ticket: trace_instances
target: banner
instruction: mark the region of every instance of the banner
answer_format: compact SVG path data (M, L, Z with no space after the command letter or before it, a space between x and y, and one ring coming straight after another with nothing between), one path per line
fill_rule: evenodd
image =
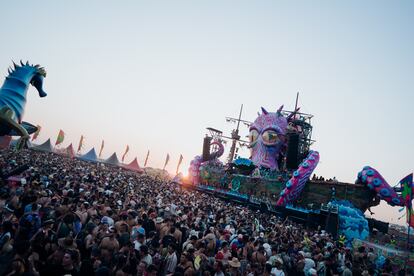
M179 168L183 160L183 157L181 153L180 156L176 171L176 176L178 174Z
M81 150L83 145L84 137L85 136L81 135L78 148L77 151L77 152L81 152L79 151Z
M60 144L64 141L65 133L64 134L63 130L60 130L56 141L55 146Z
M122 162L124 162L124 159L129 150L129 145L127 145L125 152L122 157Z
M100 159L104 146L104 140L102 140L101 148L100 149L98 158L99 157Z
M400 183L402 190L402 194L401 194L404 200L404 204L406 208L407 212L406 216L407 218L407 222L409 226L414 227L414 215L412 203L413 195L413 174L411 173L412 174L408 175L401 180Z
M149 157L150 151L148 150L144 164L144 168L145 167L147 166L147 162Z
M167 154L165 162L163 169L164 171L165 169L165 168L169 161L170 157L168 153Z
M35 133L33 135L31 140L34 141L36 139L37 139L38 136L40 132L41 128L41 126L39 125L37 125L37 129Z

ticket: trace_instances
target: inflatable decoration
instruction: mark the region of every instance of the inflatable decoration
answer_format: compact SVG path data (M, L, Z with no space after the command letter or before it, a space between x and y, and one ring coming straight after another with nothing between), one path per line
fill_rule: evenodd
M213 141L210 145L210 147L216 145L219 149L215 152L211 153L209 159L207 160L203 160L201 156L197 156L190 162L189 173L189 179L193 185L197 185L200 184L200 168L202 169L208 167L208 163L215 160L218 161L218 158L222 156L224 152L224 146L218 141ZM215 161L214 166L215 166L219 165Z
M277 162L282 148L286 142L285 136L289 120L291 119L294 113L293 113L288 117L284 117L281 113L283 106L281 106L276 113L267 112L262 106L262 114L257 117L255 121L251 124L249 136L251 152L251 159L256 166L266 168L272 170L279 170Z
M43 89L43 78L46 77L46 72L44 68L39 65L30 65L27 61L25 65L21 60L19 65L13 63L14 68L9 68L8 73L9 73L0 89L0 136L19 136L21 137L17 145L18 150L19 149L26 147L29 139L29 135L35 132L38 128L33 125L22 121L24 111L26 102L26 94L30 83L37 89L40 97L44 97L47 95Z
M341 212L341 223L342 231L347 240L351 240L356 237L361 238L367 235L367 224L362 212L357 210L364 210L379 203L379 200L373 200L377 196L393 206L411 206L407 200L410 189L414 192L411 178L400 181L402 187L392 188L375 169L367 166L358 174L357 185L342 183L338 186L339 192L335 188L336 182L327 183L323 180L310 181L311 188L306 190L307 196L305 200L299 198L319 161L319 153L309 149L310 134L312 127L305 114L296 115L299 109L289 113L282 110L283 105L275 112L269 112L262 107L255 121L249 125L249 145L251 152L251 158L238 158L226 165L226 170L223 170L223 164L216 159L223 154L224 149L222 144L216 141L209 145L219 145L218 150L210 155L209 160L203 160L201 156L196 156L190 165L189 172L191 183L195 185L202 183L230 192L237 192L241 194L252 196L265 196L278 206L299 205L304 201L308 204L328 202L337 197L342 199L345 192L344 197L352 202L348 205L343 203L339 204ZM299 137L299 142L303 146L300 157L302 161L294 172L287 165L288 137ZM367 188L375 192L375 194L367 192ZM313 198L320 202L312 202ZM347 187L352 188L349 193Z
M397 194L397 193L384 179L378 171L373 168L369 166L365 166L362 171L358 173L357 181L355 182L364 184L370 189L376 193L381 199L386 201L389 205L394 206L405 206L409 204L402 196ZM414 195L414 187L412 192Z
M368 222L361 211L353 206L349 201L333 201L327 205L335 205L338 207L339 223L339 234L345 236L347 246L351 246L354 239L359 239L363 240L367 238L369 234L369 229Z
M284 117L281 112L283 105L275 113L269 112L262 107L262 112L250 126L250 135L249 133L252 162L258 167L262 167L270 170L271 171L279 171L277 161L286 143L286 135L288 124L294 115L299 109L296 110L288 116ZM293 174L292 178L286 183L286 187L281 192L277 205L285 205L291 203L298 198L303 188L319 161L319 153L312 150L299 167Z

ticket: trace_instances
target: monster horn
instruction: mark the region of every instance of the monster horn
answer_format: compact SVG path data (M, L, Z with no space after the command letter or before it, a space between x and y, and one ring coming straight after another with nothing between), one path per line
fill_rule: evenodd
M27 61L26 60L26 65L29 66L29 62Z
M13 60L12 63L13 61L14 70L16 70L18 66Z
M281 105L277 111L278 116L281 116L281 112L284 106L285 105Z
M24 64L21 59L20 62L21 66L24 66Z
M299 111L300 107L298 108L290 114L288 115L286 119L288 120L286 121L290 121L290 119Z
M262 107L261 108L261 109L264 115L265 113L265 115L269 113Z
M11 74L12 74L13 70L9 67L8 69L8 73Z

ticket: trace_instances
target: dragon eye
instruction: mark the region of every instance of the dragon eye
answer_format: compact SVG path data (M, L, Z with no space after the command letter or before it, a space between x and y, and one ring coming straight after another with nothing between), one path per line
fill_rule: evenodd
M252 129L249 134L249 139L250 143L254 143L257 139L259 134L257 130L253 129Z
M272 130L267 130L262 134L262 138L264 143L269 145L273 145L279 142L279 138L277 132L276 132Z

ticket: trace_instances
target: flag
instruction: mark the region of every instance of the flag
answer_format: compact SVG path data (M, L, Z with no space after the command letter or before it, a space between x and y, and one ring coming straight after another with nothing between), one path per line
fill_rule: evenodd
M124 159L129 150L129 145L127 145L125 152L122 157L122 162L124 162Z
M101 148L100 149L99 156L98 156L100 159L104 146L104 140L102 140Z
M408 175L401 180L400 183L402 189L402 193L401 194L404 201L404 205L405 205L407 212L407 216L406 214L408 226L414 227L414 213L412 204L413 196L413 174L411 173L412 174Z
M79 151L81 150L83 145L84 137L85 136L81 135L78 148L77 151L77 152L81 152Z
M165 168L169 161L170 157L168 153L167 154L165 162L163 169L164 171L165 169Z
M37 129L35 133L34 133L32 137L32 141L35 141L33 140L37 139L38 136L40 132L41 128L41 126L39 125L37 125Z
M176 176L178 174L179 168L182 162L183 158L182 154L180 154L180 156L176 171Z
M144 164L144 167L146 167L148 159L150 152L149 150L148 150Z
M64 140L65 132L64 134L63 130L60 130L56 141L55 146L61 144Z

